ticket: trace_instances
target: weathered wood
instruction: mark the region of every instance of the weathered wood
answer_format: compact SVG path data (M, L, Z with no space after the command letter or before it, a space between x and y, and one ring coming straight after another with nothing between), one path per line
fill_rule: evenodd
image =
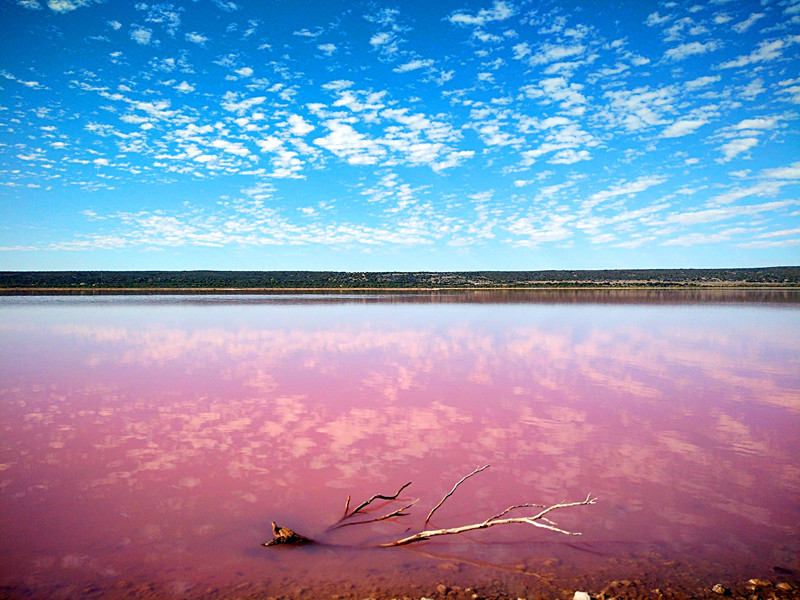
M457 482L452 488L429 513L424 523L422 531L388 543L379 544L379 547L396 547L424 541L440 536L456 535L471 531L509 524L525 524L549 530L566 535L573 536L582 534L560 528L546 516L553 511L575 507L595 504L597 499L588 494L585 500L573 502L562 502L548 506L536 504L520 504L511 506L484 521L456 527L436 529L425 529L434 513L450 498L464 481L489 467L485 465L476 469ZM376 494L350 511L350 495L347 499L343 516L325 531L328 532L346 526L367 524L407 516L406 510L415 504L416 500L402 507L378 517L356 521L344 522L360 513L376 500L383 500L389 502L396 501L403 490L412 483L403 484L394 495ZM263 543L262 546L289 545L302 545L311 543L315 541L301 535L286 527L280 527L273 521L273 539ZM505 517L509 512L533 507L542 509L535 514L517 517Z
M261 543L262 546L270 546L286 544L291 545L301 545L310 543L314 540L301 535L286 527L279 527L273 520L272 525L274 539Z

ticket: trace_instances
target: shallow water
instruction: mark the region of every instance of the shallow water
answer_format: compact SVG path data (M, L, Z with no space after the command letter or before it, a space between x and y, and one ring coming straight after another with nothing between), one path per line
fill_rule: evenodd
M0 299L0 585L49 594L150 584L178 597L255 581L277 590L332 582L345 587L367 581L386 586L415 579L464 583L511 572L556 581L582 572L623 576L631 566L665 574L679 561L702 577L800 570L800 298L799 292L587 292L200 296L55 296ZM388 550L369 547L419 531L429 510L466 474L487 463L492 467L466 480L435 514L433 527L480 522L513 504L583 500L590 492L599 502L555 513L557 526L584 534L575 538L519 524ZM377 493L392 494L410 480L400 499L419 501L400 519L324 532L341 517L348 494L356 503ZM259 543L270 538L272 519L324 543L300 548L261 548Z

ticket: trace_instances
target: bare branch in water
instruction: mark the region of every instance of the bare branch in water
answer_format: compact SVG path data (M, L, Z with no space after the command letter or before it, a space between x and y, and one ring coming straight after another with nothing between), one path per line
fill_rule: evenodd
M557 527L544 516L554 510L579 506L596 504L596 499L589 495L585 500L578 502L556 504L545 508L537 514L529 517L514 517L502 519L492 517L482 522L458 527L432 530L426 530L390 543L382 544L381 547L389 547L400 546L427 540L433 537L448 535L455 535L480 529L486 529L494 526L510 524L527 524L547 529L571 536L582 535L577 532L571 532ZM511 507L500 514L504 514L516 507Z
M433 529L425 529L434 514L464 481L489 467L488 463L460 479L429 513L424 523L422 531L395 541L378 545L382 547L393 547L407 545L428 540L434 537L452 535L508 524L526 524L574 537L582 533L569 531L559 527L547 517L551 512L562 509L595 504L597 499L588 494L585 500L574 502L564 502L548 506L539 504L521 504L513 505L481 522L449 528ZM351 496L347 497L343 516L325 531L329 532L344 527L378 522L409 515L405 511L415 505L418 500L378 517L345 523L346 520L363 511L378 499L389 502L398 501L399 494L412 483L408 482L392 495L376 494L350 511ZM288 528L278 526L273 522L273 539L261 545L268 546L283 544L300 545L314 542L310 538L300 535ZM533 515L516 517L505 517L512 511L526 508L540 508L539 512Z
M455 484L451 491L444 496L440 501L430 512L425 520L424 524L426 527L433 515L436 510L455 492L459 485L467 479L491 466L487 464L487 465L478 468L469 474L465 476Z
M408 505L377 518L367 520L345 523L340 521L339 523L329 527L327 531L330 531L344 527L377 522L390 519L389 518L406 516L409 514L403 512L417 503L419 499L416 499Z
M350 512L348 512L351 498L349 494L345 506L345 511L342 517L335 523L328 528L328 531L338 528L342 522L360 512L376 500L380 499L381 500L391 501L396 500L402 491L412 483L410 480L409 482L400 487L397 492L393 495L376 494L367 500L363 502Z

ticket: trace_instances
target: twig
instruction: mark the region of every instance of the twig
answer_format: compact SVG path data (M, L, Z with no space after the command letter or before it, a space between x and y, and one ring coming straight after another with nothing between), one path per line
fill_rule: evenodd
M352 511L347 517L351 517L360 511L365 508L370 504L377 499L388 500L395 500L404 489L413 483L409 481L409 482L400 487L398 491L393 495L389 496L378 494L373 495L370 499L365 501L354 509Z
M556 504L545 508L536 515L528 517L515 517L502 519L492 517L482 522L458 527L433 530L426 530L399 540L381 545L383 547L389 547L400 546L427 540L433 537L439 536L460 534L466 532L501 525L518 523L531 525L551 530L567 535L582 535L578 532L571 532L557 527L543 516L554 510L578 506L595 504L597 500L589 495L585 500L577 502ZM504 514L516 507L511 507L500 515ZM543 520L547 523L539 522Z
M329 527L327 531L331 531L340 528L355 525L359 525L387 520L394 517L407 516L407 513L403 512L417 503L419 499L417 499L405 506L380 517L367 520L345 523L340 521L339 523Z
M521 508L537 507L538 508L545 508L545 505L539 504L518 504L520 505L515 505L508 508L504 510L500 513L487 520L494 520L498 519L513 510Z
M480 467L476 469L471 473L465 476L455 484L451 491L445 495L435 507L431 510L426 519L423 526L427 526L433 515L436 510L456 491L457 487L467 479L491 466L487 464L486 466Z
M348 496L345 506L345 512L341 518L327 529L329 531L338 528L342 522L358 513L369 505L374 501L378 499L390 501L391 500L396 500L402 491L413 482L409 482L403 485L395 494L390 496L379 494L375 494L369 499L363 502L350 512L348 513L351 498Z

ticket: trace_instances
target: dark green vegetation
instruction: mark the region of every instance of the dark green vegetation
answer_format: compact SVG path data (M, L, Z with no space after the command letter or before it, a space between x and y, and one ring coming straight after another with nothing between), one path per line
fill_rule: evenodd
M343 272L321 271L82 271L0 272L0 290L57 288L78 290L83 289L254 289L275 288L279 289L432 288L615 287L642 287L751 286L800 286L800 266L728 269L665 269L597 270L499 271L445 272Z

